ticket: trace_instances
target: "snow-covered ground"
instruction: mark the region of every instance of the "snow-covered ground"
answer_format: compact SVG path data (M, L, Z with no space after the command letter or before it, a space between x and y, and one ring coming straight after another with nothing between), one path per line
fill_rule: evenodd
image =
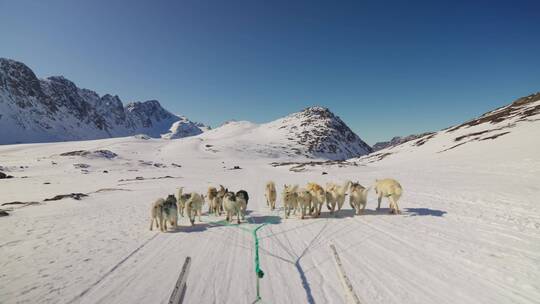
M222 184L233 190L246 189L250 194L248 221L241 226L254 227L253 223L272 222L260 230L261 266L267 275L261 280L262 303L344 303L345 297L328 245L335 245L361 303L538 303L540 298L540 161L539 120L516 125L510 134L491 140L472 142L441 153L436 153L451 141L440 134L416 149L396 148L402 151L373 162L373 158L363 158L354 165L307 166L303 172L290 172L288 166L271 167L270 162L290 159L290 155L252 151L235 141L254 127L245 122L233 123L197 136L175 140L145 139L130 137L77 142L0 146L0 166L16 178L0 180L0 203L16 201L41 203L27 206L7 205L0 208L13 208L9 216L0 218L0 303L166 303L175 283L186 255L193 258L185 303L253 303L255 296L253 240L251 234L235 227L198 223L192 228L184 218L177 233L149 231L149 206L157 198L172 193L180 186L192 191L205 192L208 186ZM280 193L284 183L298 183L354 180L366 185L381 177L395 177L403 185L404 195L399 203L404 214L390 215L386 207L377 213L375 194L370 193L366 215L354 216L348 205L336 218L325 212L320 219L284 219L282 210L272 212L265 206L264 182L274 179ZM119 156L109 159L96 154L88 156L60 156L64 151L108 149ZM90 195L80 200L68 199L44 202L44 198L79 191ZM204 215L203 220L209 223L220 219ZM73 166L80 163L90 165L85 169Z

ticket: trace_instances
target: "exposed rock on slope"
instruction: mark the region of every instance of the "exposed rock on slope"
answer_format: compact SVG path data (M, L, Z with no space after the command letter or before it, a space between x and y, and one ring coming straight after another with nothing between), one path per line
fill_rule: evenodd
M373 151L377 151L390 147L396 146L412 140L414 140L431 134L434 132L425 132L427 133L415 134L414 134L407 136L402 137L398 136L394 137L389 141L382 142L378 142L372 147Z
M325 108L319 107L311 107L265 124L256 124L245 121L231 121L200 136L210 148L207 150L218 151L230 150L235 153L250 152L246 155L256 155L274 158L280 158L284 156L291 158L316 158L337 160L360 156L371 152L371 147L356 135L341 119Z
M449 128L446 132L452 132L461 128L475 126L484 123L497 124L499 123L510 122L512 125L519 121L528 121L533 116L540 114L540 104L535 102L540 101L540 92L528 96L519 98L509 105L502 107L486 113L477 118L471 120L457 126Z
M344 159L362 155L372 152L371 147L367 144L357 135L337 116L332 113L329 109L322 107L309 107L300 112L294 113L270 123L261 126L281 132L290 140L297 143L308 154L313 156L334 159Z
M478 117L458 125L450 127L435 133L427 133L420 137L395 145L391 145L367 156L362 158L364 161L371 162L389 159L400 161L415 157L429 158L434 157L439 159L448 153L460 153L463 158L471 158L478 154L489 158L497 150L510 150L503 145L510 145L526 149L536 150L540 149L540 142L536 136L540 130L540 92L518 99L506 106L488 112Z

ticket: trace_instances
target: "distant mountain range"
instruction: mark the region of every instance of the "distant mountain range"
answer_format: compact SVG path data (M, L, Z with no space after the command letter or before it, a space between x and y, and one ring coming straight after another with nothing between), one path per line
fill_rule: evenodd
M540 120L537 116L540 112L540 92L518 99L509 105L489 112L477 118L441 131L393 138L389 141L376 143L372 149L340 119L327 108L315 106L265 124L256 124L245 121L231 121L213 130L203 124L194 122L183 116L173 114L162 107L157 100L123 104L119 97L107 94L100 96L94 91L77 87L74 83L61 76L38 79L30 68L23 63L8 59L0 58L0 144L47 142L96 139L144 134L153 138L175 139L193 136L212 140L211 149L224 149L234 151L254 151L271 157L284 154L293 157L333 159L348 159L370 154L370 159L382 159L399 151L414 149L434 140L438 145L426 145L441 153L471 142L497 138L510 133L512 128L518 124ZM436 140L445 137L452 139Z
M194 122L183 116L175 115L163 108L157 100L153 100L123 104L119 97L107 94L102 96L91 90L79 88L71 81L61 76L38 79L31 69L24 64L13 60L0 58L0 144L47 142L96 139L144 134L155 138L174 139L198 135L211 129L203 124ZM224 130L242 126L235 133L238 139L246 138L246 132L259 132L255 141L272 151L279 149L288 154L307 157L341 159L365 155L373 150L338 117L327 108L319 107L309 107L302 111L266 124L258 125L245 122L237 123L233 122L215 130L212 134L218 134ZM253 128L244 128L248 125Z
M186 118L175 115L164 109L156 99L142 102L132 102L124 105L118 96L106 95L100 96L94 91L77 87L73 82L61 76L55 76L42 79L38 79L31 69L21 62L0 58L0 144L43 142L95 139L125 136L143 133L153 137L163 136L173 138L196 135L201 133L208 128L201 124L192 122Z

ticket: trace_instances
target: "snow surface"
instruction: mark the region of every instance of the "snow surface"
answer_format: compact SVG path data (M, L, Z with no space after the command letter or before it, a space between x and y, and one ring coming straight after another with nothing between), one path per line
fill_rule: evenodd
M0 302L79 303L166 303L176 281L185 257L191 255L193 264L187 282L186 303L252 303L255 298L253 242L250 234L240 229L199 223L192 227L183 218L178 233L149 232L149 204L182 186L191 191L205 192L208 186L222 184L233 190L246 189L250 194L248 222L241 224L246 227L265 221L275 222L259 230L261 267L267 275L260 281L263 303L344 303L344 292L328 247L334 243L356 292L363 303L537 303L540 298L540 163L539 120L516 123L510 133L492 140L477 140L441 153L436 153L453 145L457 136L498 125L484 124L447 133L441 132L418 147L410 143L379 152L394 153L378 161L372 156L352 160L350 164L309 166L303 172L291 172L288 166L273 167L269 163L295 159L278 145L256 145L275 134L248 122L232 122L194 137L173 140L133 137L62 143L8 145L0 146L0 169L16 177L0 181L0 202L37 201L39 205L0 207L13 208L9 216L0 218ZM365 186L382 177L394 177L401 182L405 192L399 203L404 214L389 215L387 201L377 213L375 194L370 192L366 215L354 216L348 205L336 218L324 212L320 219L282 219L283 211L269 211L264 200L264 183L274 179L280 193L284 183L296 183L358 180ZM59 155L74 150L109 150L119 155L110 159ZM46 198L73 192L90 194L79 201L71 199L42 202ZM85 171L74 167L78 162L90 165ZM203 216L204 221L214 221L218 218ZM229 170L239 165L241 170Z

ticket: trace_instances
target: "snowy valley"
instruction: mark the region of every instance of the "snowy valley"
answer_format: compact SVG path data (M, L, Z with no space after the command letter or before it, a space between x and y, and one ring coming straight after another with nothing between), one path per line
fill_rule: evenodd
M175 193L179 187L205 194L208 187L222 184L232 190L248 190L250 197L246 220L239 226L248 228L267 223L260 231L260 263L266 274L259 284L263 303L346 303L345 293L328 245L335 244L360 303L537 303L540 298L540 206L537 199L540 188L540 94L530 95L465 123L385 147L375 152L338 117L324 107L311 107L271 122L260 124L234 120L212 130L166 111L155 101L123 105L118 98L81 89L62 78L37 79L30 70L13 62L0 61L0 171L14 177L0 180L0 208L6 213L0 219L0 303L167 303L185 258L190 255L193 262L187 283L185 303L253 303L256 297L253 242L251 234L235 227L220 224L224 218L205 214L193 227L186 218L181 218L179 230L166 233L148 230L150 205L158 198ZM354 216L347 198L344 209L332 216L324 206L321 218L284 218L281 194L284 184L296 184L356 181L367 187L385 176L397 179L405 189L400 204L402 214L390 215L386 198L382 210L375 210L378 198L370 191L366 213ZM278 187L278 208L272 212L265 203L264 184L273 179ZM67 199L50 200L67 193ZM27 143L13 145L23 137Z

